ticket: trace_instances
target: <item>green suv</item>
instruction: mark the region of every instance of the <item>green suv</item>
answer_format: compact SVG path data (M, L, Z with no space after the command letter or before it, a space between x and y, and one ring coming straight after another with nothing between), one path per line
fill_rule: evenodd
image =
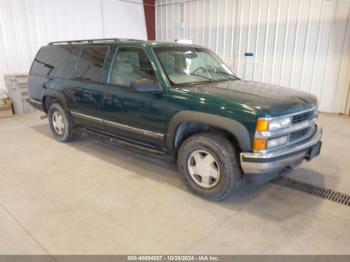
M96 39L75 41L53 42L41 48L35 58L30 70L28 84L31 105L47 113L52 133L57 140L63 142L70 140L75 127L80 127L131 147L135 147L149 153L167 155L177 162L178 167L190 189L197 194L207 199L221 200L241 184L244 176L267 174L296 166L305 159L309 160L320 154L322 129L316 125L317 112L317 100L315 96L291 89L239 79L220 58L208 49L194 45L122 39Z

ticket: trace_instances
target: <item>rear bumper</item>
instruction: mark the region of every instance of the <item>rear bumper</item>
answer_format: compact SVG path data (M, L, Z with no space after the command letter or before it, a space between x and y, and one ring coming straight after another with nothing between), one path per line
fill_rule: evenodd
M27 100L31 106L38 110L43 111L44 111L42 106L42 102L41 101L29 98Z
M259 174L268 173L280 170L286 167L291 166L297 162L304 159L309 160L316 156L320 153L322 133L322 128L318 127L313 136L307 141L297 145L267 153L256 153L244 152L240 154L240 158L241 164L243 171L247 174Z

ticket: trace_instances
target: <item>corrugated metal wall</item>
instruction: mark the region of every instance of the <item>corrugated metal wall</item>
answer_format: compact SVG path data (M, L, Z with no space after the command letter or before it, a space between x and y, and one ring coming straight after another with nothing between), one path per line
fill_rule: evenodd
M192 39L194 43L206 46L217 52L234 70L241 78L286 86L310 92L318 96L321 111L349 113L350 61L350 23L349 18L350 0L184 0L158 0L156 10L157 40L172 41L176 39ZM245 52L254 52L254 57L245 56Z
M45 45L51 41L75 39L114 37L147 39L143 6L139 4L135 4L116 0L11 0L0 0L0 88L4 88L3 74L10 73L27 73L33 59L40 46ZM141 4L143 0L136 0Z

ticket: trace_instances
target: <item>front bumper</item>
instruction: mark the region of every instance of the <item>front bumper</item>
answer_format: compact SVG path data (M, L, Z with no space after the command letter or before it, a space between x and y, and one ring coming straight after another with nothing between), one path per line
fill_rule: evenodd
M296 145L266 153L256 153L244 152L240 154L241 166L245 174L260 174L269 173L275 171L281 170L286 167L291 166L299 161L304 159L309 160L316 156L320 153L322 133L322 128L318 127L317 128L313 136L308 140Z

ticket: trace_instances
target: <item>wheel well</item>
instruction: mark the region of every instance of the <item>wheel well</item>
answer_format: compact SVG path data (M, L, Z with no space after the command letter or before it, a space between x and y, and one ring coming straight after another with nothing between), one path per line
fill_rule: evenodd
M57 97L51 96L44 96L42 100L42 102L45 114L46 113L48 113L48 110L53 103L57 102L61 104L59 99Z
M181 123L177 128L175 134L173 138L173 147L175 155L176 156L181 145L186 139L195 134L203 132L214 132L223 134L233 145L234 147L240 151L241 151L239 144L235 136L226 130L209 125L199 123L191 122L184 122L186 123Z

